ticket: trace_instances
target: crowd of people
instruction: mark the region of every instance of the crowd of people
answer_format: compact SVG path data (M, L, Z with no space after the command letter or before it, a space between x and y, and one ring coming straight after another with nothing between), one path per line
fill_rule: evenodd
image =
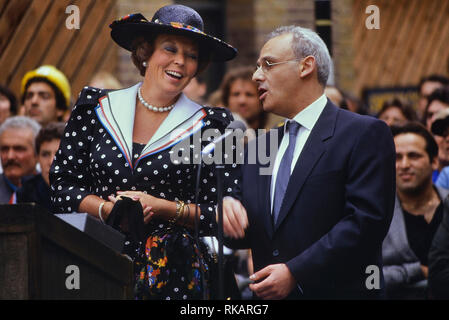
M261 163L225 163L223 171L225 252L239 291L226 292L234 298L249 299L254 296L263 299L338 298L436 299L449 297L449 142L449 78L441 75L425 76L417 85L420 100L415 104L398 97L384 102L378 114L373 114L356 98L327 83L331 60L324 42L311 30L293 26L276 29L261 49L256 69L244 66L233 68L226 73L218 90L207 96L207 84L202 73L210 61L228 61L236 56L237 50L223 41L205 34L201 16L191 8L179 5L161 7L150 21L140 14L129 15L111 24L111 38L121 47L131 52L131 59L143 81L125 89L111 74L101 73L90 79L74 103L67 77L54 66L44 65L23 75L19 100L6 86L0 86L0 203L35 202L53 213L86 212L105 223L129 198L140 205L135 215L144 226L144 236L139 243L127 241L126 253L133 259L136 273L135 296L139 299L199 299L216 298L215 248L218 222L216 217L217 195L215 167L190 161L173 163L171 147L210 128L222 133L234 118L255 132L247 143L248 149L270 130L275 130L279 138L279 151L275 156L272 175L260 175ZM365 288L366 268L369 264L382 267L380 287L373 291ZM193 140L185 157L192 160L197 156ZM130 230L121 225L123 232L131 239ZM198 181L196 174L200 167L202 175ZM211 141L201 141L201 149ZM197 240L212 236L210 241Z

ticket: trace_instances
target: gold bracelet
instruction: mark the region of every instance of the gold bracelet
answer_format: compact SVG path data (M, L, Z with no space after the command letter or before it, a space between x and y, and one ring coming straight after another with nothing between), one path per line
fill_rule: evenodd
M176 201L176 213L174 217L168 220L170 222L168 223L174 224L178 221L181 216L183 216L185 203L182 201Z
M186 204L187 216L184 214L183 215L183 226L187 226L188 222L189 224L190 212L190 208L188 204Z

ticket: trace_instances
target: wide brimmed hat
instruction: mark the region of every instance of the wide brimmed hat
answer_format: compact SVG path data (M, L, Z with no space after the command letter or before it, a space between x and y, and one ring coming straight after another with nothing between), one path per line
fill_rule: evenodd
M155 13L151 21L149 21L140 13L131 14L113 22L110 26L112 39L119 45L125 49L131 51L133 50L133 43L136 38L162 33L172 33L186 36L201 42L203 50L208 50L213 61L225 61L233 59L237 53L236 49L222 40L204 33L203 21L200 15L196 11L189 7L182 5L169 5L161 8Z

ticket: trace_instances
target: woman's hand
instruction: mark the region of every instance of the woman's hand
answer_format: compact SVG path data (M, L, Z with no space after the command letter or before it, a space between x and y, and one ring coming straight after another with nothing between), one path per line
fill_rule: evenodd
M155 213L153 209L157 202L157 198L142 192L138 191L118 191L117 196L111 195L107 198L114 204L123 197L128 197L135 201L140 201L143 209L144 223L147 224L151 220Z

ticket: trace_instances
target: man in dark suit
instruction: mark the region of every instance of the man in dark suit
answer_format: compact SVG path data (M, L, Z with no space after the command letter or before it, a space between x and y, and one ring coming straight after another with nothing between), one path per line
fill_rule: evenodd
M384 285L382 272L381 247L392 217L395 191L395 152L393 139L390 130L382 121L367 116L363 116L335 107L323 94L331 66L331 58L324 42L313 30L293 26L279 28L273 32L261 50L253 78L258 84L259 94L264 110L287 118L285 125L277 129L279 139L275 142L269 134L254 141L259 149L279 143L271 175L263 175L267 166L257 160L255 164L246 162L242 167L241 192L233 198L226 197L223 205L224 219L231 222L224 232L228 237L226 244L235 248L251 248L255 273L250 277L255 282L249 286L256 296L263 299L359 299L383 297ZM248 150L254 150L250 142Z

